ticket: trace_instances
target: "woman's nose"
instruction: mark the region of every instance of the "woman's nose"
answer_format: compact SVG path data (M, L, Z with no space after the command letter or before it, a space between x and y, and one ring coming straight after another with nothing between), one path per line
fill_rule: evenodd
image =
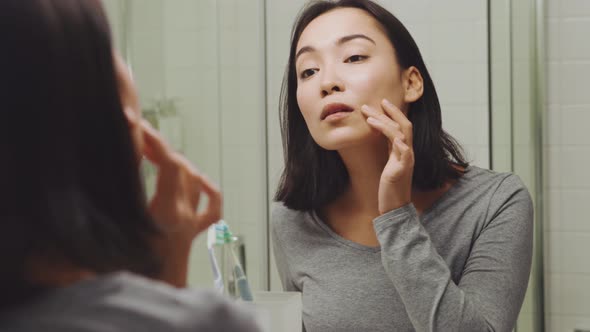
M322 76L321 91L321 96L324 97L328 96L336 92L340 92L344 91L344 85L342 81L333 72L329 71L324 71L324 75Z

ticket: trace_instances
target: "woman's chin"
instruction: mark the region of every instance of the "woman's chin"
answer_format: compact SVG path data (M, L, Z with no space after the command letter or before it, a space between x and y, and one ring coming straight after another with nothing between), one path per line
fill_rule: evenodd
M327 150L341 150L363 146L369 144L374 144L383 139L383 135L377 132L371 130L365 131L347 131L341 130L339 131L335 130L330 133L325 135L320 138L315 140L318 145Z

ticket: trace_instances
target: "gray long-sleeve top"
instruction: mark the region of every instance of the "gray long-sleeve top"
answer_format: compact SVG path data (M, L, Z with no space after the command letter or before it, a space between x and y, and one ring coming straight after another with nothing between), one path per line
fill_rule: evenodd
M25 306L12 312L0 313L0 331L21 332L178 332L259 332L253 313L209 290L178 289L163 283L151 280L126 272L118 272L79 282L64 288L54 289Z
M507 173L498 173L470 166L464 176L430 208L419 216L411 204L384 214L373 221L380 247L369 247L355 243L336 234L313 212L294 211L280 205L274 209L272 217L272 232L275 257L284 289L302 292L304 328L308 331L510 331L515 324L527 287L532 257L533 209L529 192L518 177Z

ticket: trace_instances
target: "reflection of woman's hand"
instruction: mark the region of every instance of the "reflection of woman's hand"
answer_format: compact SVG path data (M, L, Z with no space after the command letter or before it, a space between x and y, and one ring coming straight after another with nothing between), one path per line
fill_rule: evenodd
M160 256L162 265L158 278L177 287L185 287L188 273L188 263L192 241L194 237L213 223L218 221L221 216L221 195L218 189L202 175L181 155L172 151L155 129L151 127L144 119L141 124L143 140L143 155L158 167L158 173L155 193L149 204L149 211L163 233L154 239L154 251ZM208 196L207 206L203 212L197 211L202 192Z
M218 221L221 216L221 195L218 189L193 167L187 159L171 150L156 130L151 127L145 119L142 124L144 147L144 156L158 167L158 174L155 193L149 204L149 211L163 232L165 237L171 237L175 240L190 243L195 236L213 223ZM203 212L196 211L203 192L208 196L208 204Z
M378 198L378 207L381 214L403 206L411 202L412 179L414 164L414 155L412 147L412 135L413 131L411 122L407 118L402 111L388 101L383 99L382 106L383 112L379 112L366 105L362 106L362 112L368 117L367 121L370 126L380 131L388 140L390 153L388 161L384 169L380 179Z

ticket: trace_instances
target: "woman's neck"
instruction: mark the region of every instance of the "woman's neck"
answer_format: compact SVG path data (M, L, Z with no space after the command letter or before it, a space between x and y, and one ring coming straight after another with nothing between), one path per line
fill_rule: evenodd
M381 144L377 144L373 143L365 145L353 147L338 151L349 175L350 183L348 190L338 200L350 209L367 213L374 213L378 214L378 191L381 175L388 160L388 148L387 143L384 139Z
M50 287L64 287L89 278L95 277L96 273L87 269L77 267L63 260L51 259L44 258L32 259L27 262L27 272L28 280L32 283Z
M350 214L361 214L375 217L379 215L378 206L378 192L381 175L389 157L389 149L387 145L387 141L383 140L381 144L373 142L369 144L353 147L338 151L348 172L350 181L349 188L336 201L334 206L342 211L346 211ZM413 190L411 195L411 200L417 211L420 214L434 204L456 181L449 180L445 182L441 188L425 191Z

